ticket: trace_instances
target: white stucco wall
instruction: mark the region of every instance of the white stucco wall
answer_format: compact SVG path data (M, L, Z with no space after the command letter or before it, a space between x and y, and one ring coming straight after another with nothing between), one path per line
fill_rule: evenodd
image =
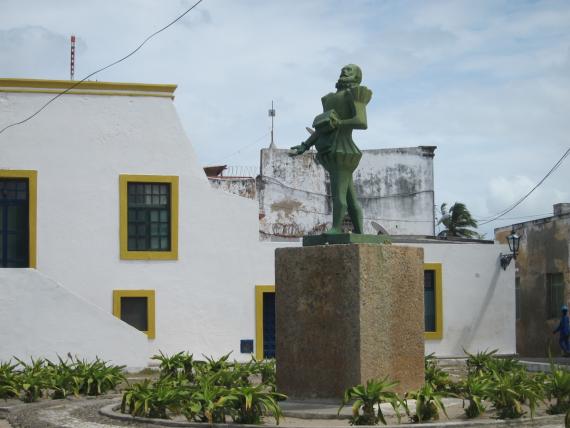
M258 237L258 202L212 189L182 128L171 100L167 98L111 96L65 95L25 125L9 129L0 138L0 169L26 169L38 171L37 269L106 312L112 313L112 290L117 289L154 289L156 293L156 339L149 341L149 355L160 350L170 353L185 350L198 354L220 355L232 351L235 358L250 358L239 354L239 339L253 339L255 331L254 289L256 284L273 284L272 248L262 246ZM176 175L180 177L179 224L179 259L175 261L134 261L119 259L119 174L143 174ZM0 93L0 115L3 124L19 120L46 101L50 95ZM258 258L265 258L262 269Z
M239 339L255 339L255 285L274 285L274 249L278 246L299 244L259 242L258 202L211 188L179 121L171 100L167 98L111 96L65 95L31 121L8 130L0 136L0 169L38 170L37 269L82 299L75 300L78 310L69 312L65 323L78 326L77 335L100 328L95 322L86 327L82 322L83 310L94 305L106 314L112 314L112 290L117 289L154 289L156 294L156 339L148 341L148 352L133 347L133 353L146 352L145 359L160 350L170 353L186 350L195 354L220 355L232 351L235 358L248 359L249 355L239 355ZM498 246L426 245L426 261L443 263L444 335L443 340L426 343L426 351L445 356L462 354L461 347L471 350L499 348L502 353L514 353L514 273L498 271ZM119 259L119 174L144 174L175 175L180 177L179 212L179 258L175 261L136 261ZM0 93L0 124L16 121L43 104L50 95ZM19 318L22 323L17 329L4 329L2 352L12 355L22 349L19 344L36 319ZM12 314L27 306L40 304L28 292L16 296L6 315ZM324 180L312 182L304 173L298 176L299 186L314 184L319 191L325 187ZM97 355L111 355L115 343L98 341ZM52 298L41 302L45 311L59 314L59 303ZM46 328L39 344L45 345L59 337ZM136 330L114 319L114 325L140 335ZM76 354L90 351L78 342L77 349L65 349ZM117 363L126 364L131 356L119 356ZM431 205L425 215L433 215Z
M439 340L425 340L426 355L433 352L440 357L464 356L463 348L470 352L496 349L502 354L516 354L515 317L515 292L514 263L510 264L506 271L501 268L499 262L499 253L509 253L507 245L466 243L423 243L421 244L396 244L403 245L420 246L424 248L424 263L442 263L443 331L443 338Z
M69 353L91 360L97 356L114 363L124 364L131 368L141 368L146 366L148 361L148 341L145 334L132 328L105 311L70 292L54 281L34 269L0 269L0 361L7 361L14 356L26 360L32 357L44 357L57 361L57 355L64 357Z

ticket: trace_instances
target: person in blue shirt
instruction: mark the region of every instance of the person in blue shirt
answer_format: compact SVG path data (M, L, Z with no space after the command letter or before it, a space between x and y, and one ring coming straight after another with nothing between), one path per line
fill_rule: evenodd
M564 356L570 355L570 345L569 341L570 335L570 321L568 315L568 306L564 304L561 308L561 318L558 327L553 331L553 335L559 332L559 344L563 352Z

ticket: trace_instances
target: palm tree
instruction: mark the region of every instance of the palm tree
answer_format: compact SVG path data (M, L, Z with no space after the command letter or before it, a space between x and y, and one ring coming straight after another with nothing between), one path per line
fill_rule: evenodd
M481 235L475 231L467 228L470 227L477 228L477 221L473 218L471 214L464 204L460 202L457 202L447 210L447 204L443 203L440 208L442 216L438 222L438 224L442 224L446 228L437 235L440 237L457 237L475 239L481 238Z

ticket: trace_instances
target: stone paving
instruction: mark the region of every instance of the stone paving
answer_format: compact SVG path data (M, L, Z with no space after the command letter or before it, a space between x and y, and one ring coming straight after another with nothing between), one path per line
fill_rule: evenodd
M0 417L6 417L8 421L0 420L0 428L106 428L127 427L158 428L172 426L169 422L154 424L130 420L118 420L109 418L100 414L100 408L119 405L119 396L114 395L102 398L88 399L48 400L30 405L14 404L8 413L0 413ZM290 403L285 410L290 416L283 421L280 426L285 427L310 428L348 427L348 421L344 419L325 419L336 414L337 405L330 403L313 403L305 406L301 403ZM420 426L433 428L454 427L473 427L496 428L522 426L529 426L547 428L564 428L562 416L554 417L538 418L533 422L529 420L521 420L508 422L493 420L459 421L447 421L443 419L437 423L424 424ZM179 422L180 426L206 427L206 424L191 424ZM394 427L411 426L406 424L399 425L388 425L387 428ZM300 419L294 416L314 417L314 419ZM452 408L457 404L450 401L446 404ZM221 427L229 427L228 423L214 426Z

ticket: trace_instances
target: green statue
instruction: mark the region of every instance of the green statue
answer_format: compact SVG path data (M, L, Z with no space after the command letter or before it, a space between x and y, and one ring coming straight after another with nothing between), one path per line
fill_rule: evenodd
M343 67L336 85L337 92L325 95L322 99L323 113L315 117L313 124L315 131L307 140L300 145L291 148L295 155L300 155L315 145L317 152L317 160L328 172L330 176L333 205L333 217L332 228L324 234L342 234L342 223L347 211L353 224L355 233L363 234L363 218L362 209L357 199L353 181L352 174L357 167L362 154L352 139L352 129L367 129L366 107L372 96L372 91L360 84L362 80L362 72L359 66L350 64Z

